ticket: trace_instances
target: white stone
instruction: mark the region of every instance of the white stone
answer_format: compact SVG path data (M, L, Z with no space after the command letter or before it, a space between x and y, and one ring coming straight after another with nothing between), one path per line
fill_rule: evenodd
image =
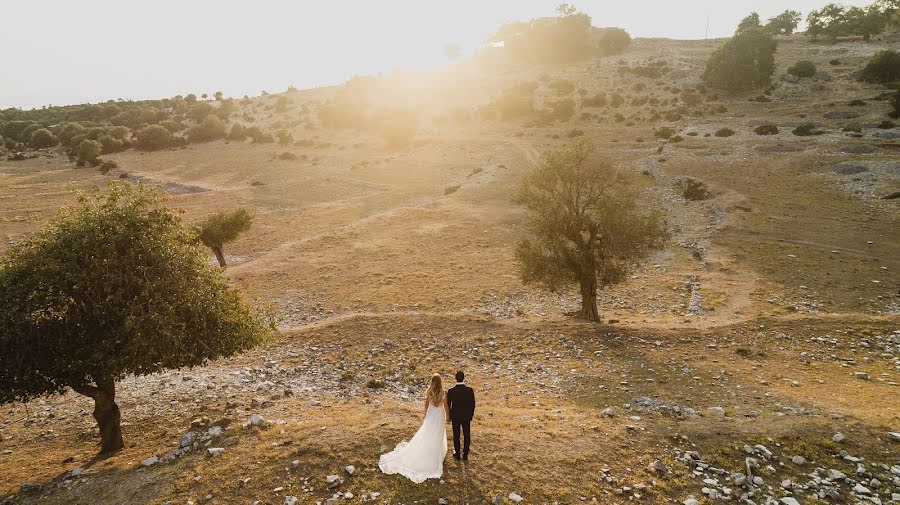
M683 505L699 505L699 501L696 499L692 497L689 498L683 501Z
M218 456L224 453L226 449L222 448L217 448L213 447L215 448L209 448L207 451L208 455L213 457Z
M716 407L709 407L707 410L709 413L715 416L720 418L724 418L726 414L724 408L723 408L719 406L714 406Z
M349 465L345 467L345 472L346 470L347 474L353 476L356 471L356 470L355 466L351 465Z
M798 501L795 498L791 497L784 497L779 500L782 504L787 505L800 505Z
M512 493L509 493L508 498L515 503L519 503L519 502L523 501L523 497L518 494L514 492L510 492Z
M833 435L832 440L837 443L841 443L845 440L845 436L842 433L838 432Z
M222 427L216 425L209 428L207 435L211 437L219 436L224 433L224 431Z
M284 505L297 505L298 501L297 497L293 496L286 496L284 500Z
M141 463L143 467L148 467L158 463L159 459L159 457L154 455L146 459Z
M806 459L801 456L797 455L792 458L792 462L796 465L801 466L806 464Z
M869 489L862 485L857 483L852 489L855 493L859 494L866 495L870 494L872 492Z

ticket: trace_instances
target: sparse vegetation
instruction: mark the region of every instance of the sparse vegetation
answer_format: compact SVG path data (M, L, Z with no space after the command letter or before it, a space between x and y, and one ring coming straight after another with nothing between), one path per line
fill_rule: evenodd
M766 125L761 125L755 128L754 131L757 135L774 135L779 133L779 130L777 126L773 124L764 124Z

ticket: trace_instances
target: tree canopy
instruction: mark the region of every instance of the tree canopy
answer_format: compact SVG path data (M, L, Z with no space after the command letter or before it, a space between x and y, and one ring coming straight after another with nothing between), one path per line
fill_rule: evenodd
M654 210L642 211L638 203L636 185L626 176L615 169L609 161L595 157L595 147L587 140L579 140L568 146L545 153L537 166L526 175L515 200L528 210L525 221L528 236L519 242L515 255L522 279L527 284L535 283L552 290L571 283L579 284L582 297L580 317L593 321L600 320L597 308L597 289L623 281L632 266L662 244L667 235L661 213Z
M775 68L774 56L777 47L777 43L770 34L759 28L749 28L737 33L712 53L707 61L702 77L707 86L734 91L756 88L768 85Z
M220 266L224 268L226 264L223 249L224 244L234 241L240 234L249 229L252 223L252 215L248 210L242 208L229 212L218 212L207 217L199 225L200 230L199 237L203 244L210 248L216 256Z
M0 402L22 401L71 389L96 400L94 415L100 428L104 453L122 448L119 410L115 403L115 382L128 375L146 375L166 369L198 365L216 357L230 355L262 342L266 327L217 269L209 267L194 228L185 225L179 215L164 205L160 191L113 182L106 191L78 195L78 205L64 210L45 230L16 244L0 261Z

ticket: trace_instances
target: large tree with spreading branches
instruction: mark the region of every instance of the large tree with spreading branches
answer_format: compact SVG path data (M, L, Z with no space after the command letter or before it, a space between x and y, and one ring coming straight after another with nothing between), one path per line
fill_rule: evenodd
M658 210L642 210L639 203L639 187L632 178L614 168L608 160L598 157L594 146L589 141L581 140L562 148L544 153L539 164L526 175L517 195L517 201L527 209L525 223L528 234L518 245L515 255L525 284L536 283L553 290L576 282L580 288L582 305L579 316L590 321L600 321L597 305L598 289L623 281L632 266L662 245L667 236L664 221Z
M94 400L94 417L99 427L102 453L123 448L120 411L116 403L116 382L128 375L146 375L169 369L199 365L213 358L231 355L260 343L271 327L247 305L218 269L209 266L195 228L186 225L178 214L165 206L158 191L116 182L104 192L78 196L78 205L66 210L42 232L17 243L0 261L0 402L23 401L71 389Z

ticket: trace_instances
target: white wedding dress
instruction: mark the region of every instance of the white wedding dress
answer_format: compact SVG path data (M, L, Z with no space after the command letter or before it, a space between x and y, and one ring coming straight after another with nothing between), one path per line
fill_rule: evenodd
M416 483L420 483L430 478L441 478L443 471L443 464L448 449L445 424L446 418L444 407L430 404L423 422L421 426L409 442L403 441L399 443L393 451L382 455L379 460L379 467L385 474L401 474Z

